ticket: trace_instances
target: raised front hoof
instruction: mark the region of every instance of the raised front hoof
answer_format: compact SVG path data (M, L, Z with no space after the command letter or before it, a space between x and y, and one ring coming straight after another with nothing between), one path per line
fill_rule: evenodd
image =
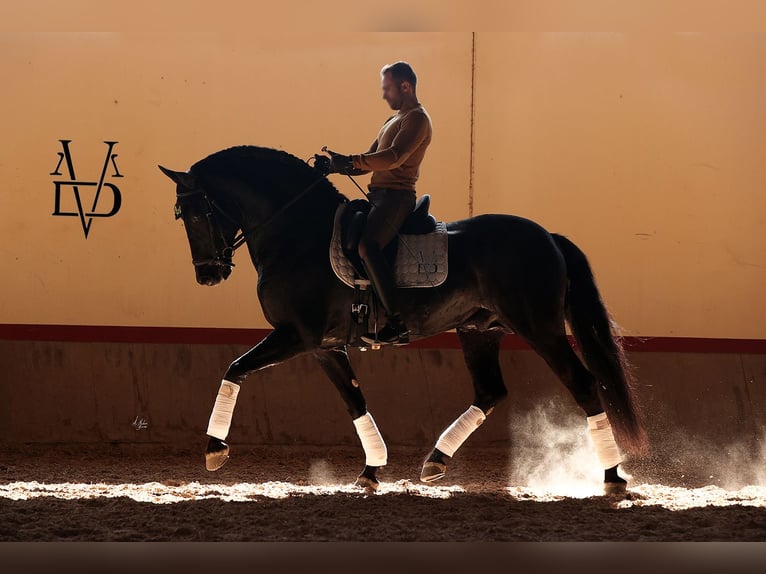
M229 445L217 438L210 438L205 455L205 459L206 469L209 471L217 471L229 460Z
M623 481L624 482L604 482L604 494L608 496L621 496L626 494L627 490L627 482Z
M446 464L430 461L426 461L423 466L420 478L421 482L433 482L442 478L446 475L447 468Z

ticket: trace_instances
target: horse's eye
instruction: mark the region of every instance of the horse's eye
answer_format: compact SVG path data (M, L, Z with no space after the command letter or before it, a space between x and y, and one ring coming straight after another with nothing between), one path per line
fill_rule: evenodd
M175 204L174 209L174 215L176 220L180 219L182 216L181 208L179 204Z

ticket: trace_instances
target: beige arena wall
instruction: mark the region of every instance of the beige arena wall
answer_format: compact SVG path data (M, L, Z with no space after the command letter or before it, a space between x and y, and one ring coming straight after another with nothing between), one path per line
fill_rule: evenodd
M406 58L425 73L421 96L438 122L438 136L424 169L422 188L435 191L439 215L451 219L465 216L470 142L471 34L363 34L295 36L276 33L253 36L216 34L7 34L0 36L2 68L15 87L1 94L0 106L7 111L6 129L15 136L0 143L4 189L1 201L4 258L14 265L14 279L3 284L0 311L3 323L170 326L267 327L255 296L255 273L248 261L238 261L237 278L212 291L196 285L182 224L173 220L174 186L157 168L157 164L182 170L218 149L244 144L276 147L305 159L325 145L348 153L366 150L390 111L380 97L379 69L394 58ZM120 186L123 208L112 218L95 219L87 241L76 217L53 217L55 169L62 139L69 139L77 178L98 181L106 151L105 140L116 141L117 165L124 179L106 179ZM358 196L350 181L337 180L338 187L349 195ZM459 80L448 94L440 88ZM65 208L75 209L71 193Z
M240 253L233 277L214 289L196 285L182 224L173 220L173 186L155 165L183 169L217 149L244 143L281 148L305 159L324 145L348 153L365 150L389 112L380 97L378 70L399 58L412 63L420 77L419 96L433 117L435 138L425 161L418 192L432 194L432 210L439 219L453 220L481 213L504 212L526 216L576 241L589 255L603 295L625 334L637 341L658 336L669 342L662 352L632 352L640 383L639 393L651 416L650 434L669 461L674 454L669 426L725 451L734 441L757 453L766 421L764 342L766 331L766 246L763 241L766 189L764 100L766 81L759 71L766 51L766 36L758 34L330 33L213 33L162 31L114 33L0 33L0 61L8 89L0 91L6 137L0 139L0 234L0 258L12 272L0 286L0 442L140 442L195 446L201 439L220 376L251 333L253 345L268 327L255 298L256 273ZM427 444L471 402L471 384L458 350L441 347L440 338L432 346L352 356L385 437L397 444ZM231 439L246 443L352 443L356 440L338 397L308 357L302 357L258 375L243 396ZM542 361L528 350L507 349L500 356L511 396L471 443L508 443L512 421L540 406L580 416ZM105 179L120 188L123 206L113 218L95 218L87 240L76 217L53 217L55 170L62 139L69 140L78 180L96 181L102 171L108 141L115 141L119 179L109 164ZM359 195L349 181L333 176L338 187L351 198ZM201 330L194 345L185 344L180 328ZM138 433L130 423L145 416L150 428ZM674 339L698 341L682 353Z
M0 318L3 323L268 328L254 295L255 272L241 259L233 277L219 288L207 289L196 285L181 224L172 220L173 186L156 168L157 163L182 170L211 152L233 145L252 144L281 148L305 159L324 145L346 152L364 151L389 111L379 94L379 68L398 58L409 60L420 74L419 96L433 117L435 138L425 161L418 191L432 194L434 214L448 221L479 213L506 212L529 217L577 242L589 255L608 304L627 335L763 339L766 327L766 242L761 240L766 209L766 166L760 155L766 144L765 77L757 71L766 53L766 36L755 34L423 34L211 34L177 33L90 33L2 34L0 60L13 88L0 94L7 134L0 144L4 190L0 197L3 259L12 265L15 275L1 287ZM123 179L105 179L119 185L123 206L114 217L95 219L87 241L76 217L52 217L60 139L69 139L78 179L96 181L102 169L107 140L115 142L116 163ZM351 198L360 195L347 179L333 176L338 187ZM64 188L62 208L75 209L70 190Z
M510 212L529 217L577 242L587 253L615 317L630 335L763 338L766 331L766 243L763 239L766 211L766 165L761 151L766 148L766 76L758 71L766 53L766 34L680 33L552 33L548 34L477 34L475 161L476 212Z

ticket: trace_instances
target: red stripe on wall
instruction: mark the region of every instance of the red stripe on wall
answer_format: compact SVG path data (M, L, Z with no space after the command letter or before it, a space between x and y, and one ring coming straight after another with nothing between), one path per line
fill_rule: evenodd
M36 341L92 342L179 344L232 344L255 345L271 331L267 329L201 328L185 327L84 326L78 325L0 324L0 340ZM623 341L626 350L634 352L679 352L702 353L766 354L766 340L756 339L692 338L688 337L625 337ZM411 343L407 348L432 349L459 349L460 345L455 333L449 332ZM529 346L519 336L509 335L503 339L502 350L528 350Z

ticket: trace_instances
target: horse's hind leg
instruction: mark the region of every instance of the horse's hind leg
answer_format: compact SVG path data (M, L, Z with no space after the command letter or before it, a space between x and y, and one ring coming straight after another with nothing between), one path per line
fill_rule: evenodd
M549 336L530 337L519 333L546 362L571 393L576 402L583 410L588 418L589 431L599 451L599 456L604 468L604 488L607 495L625 492L627 482L617 474L620 457L597 390L595 377L585 367L577 356L569 343L562 327L561 333Z
M356 484L368 490L377 490L379 484L376 474L378 469L387 463L387 449L373 418L367 410L366 402L350 364L346 351L342 349L322 350L313 351L314 356L328 377L338 390L352 419L366 455L366 463L364 469L357 479Z
M499 402L508 395L503 381L499 363L499 354L500 342L505 333L494 331L483 331L458 329L457 333L463 349L465 360L472 377L475 393L474 401L467 411L442 433L435 447L424 463L420 480L427 482L438 480L445 475L448 462L457 450L474 430L481 424Z

